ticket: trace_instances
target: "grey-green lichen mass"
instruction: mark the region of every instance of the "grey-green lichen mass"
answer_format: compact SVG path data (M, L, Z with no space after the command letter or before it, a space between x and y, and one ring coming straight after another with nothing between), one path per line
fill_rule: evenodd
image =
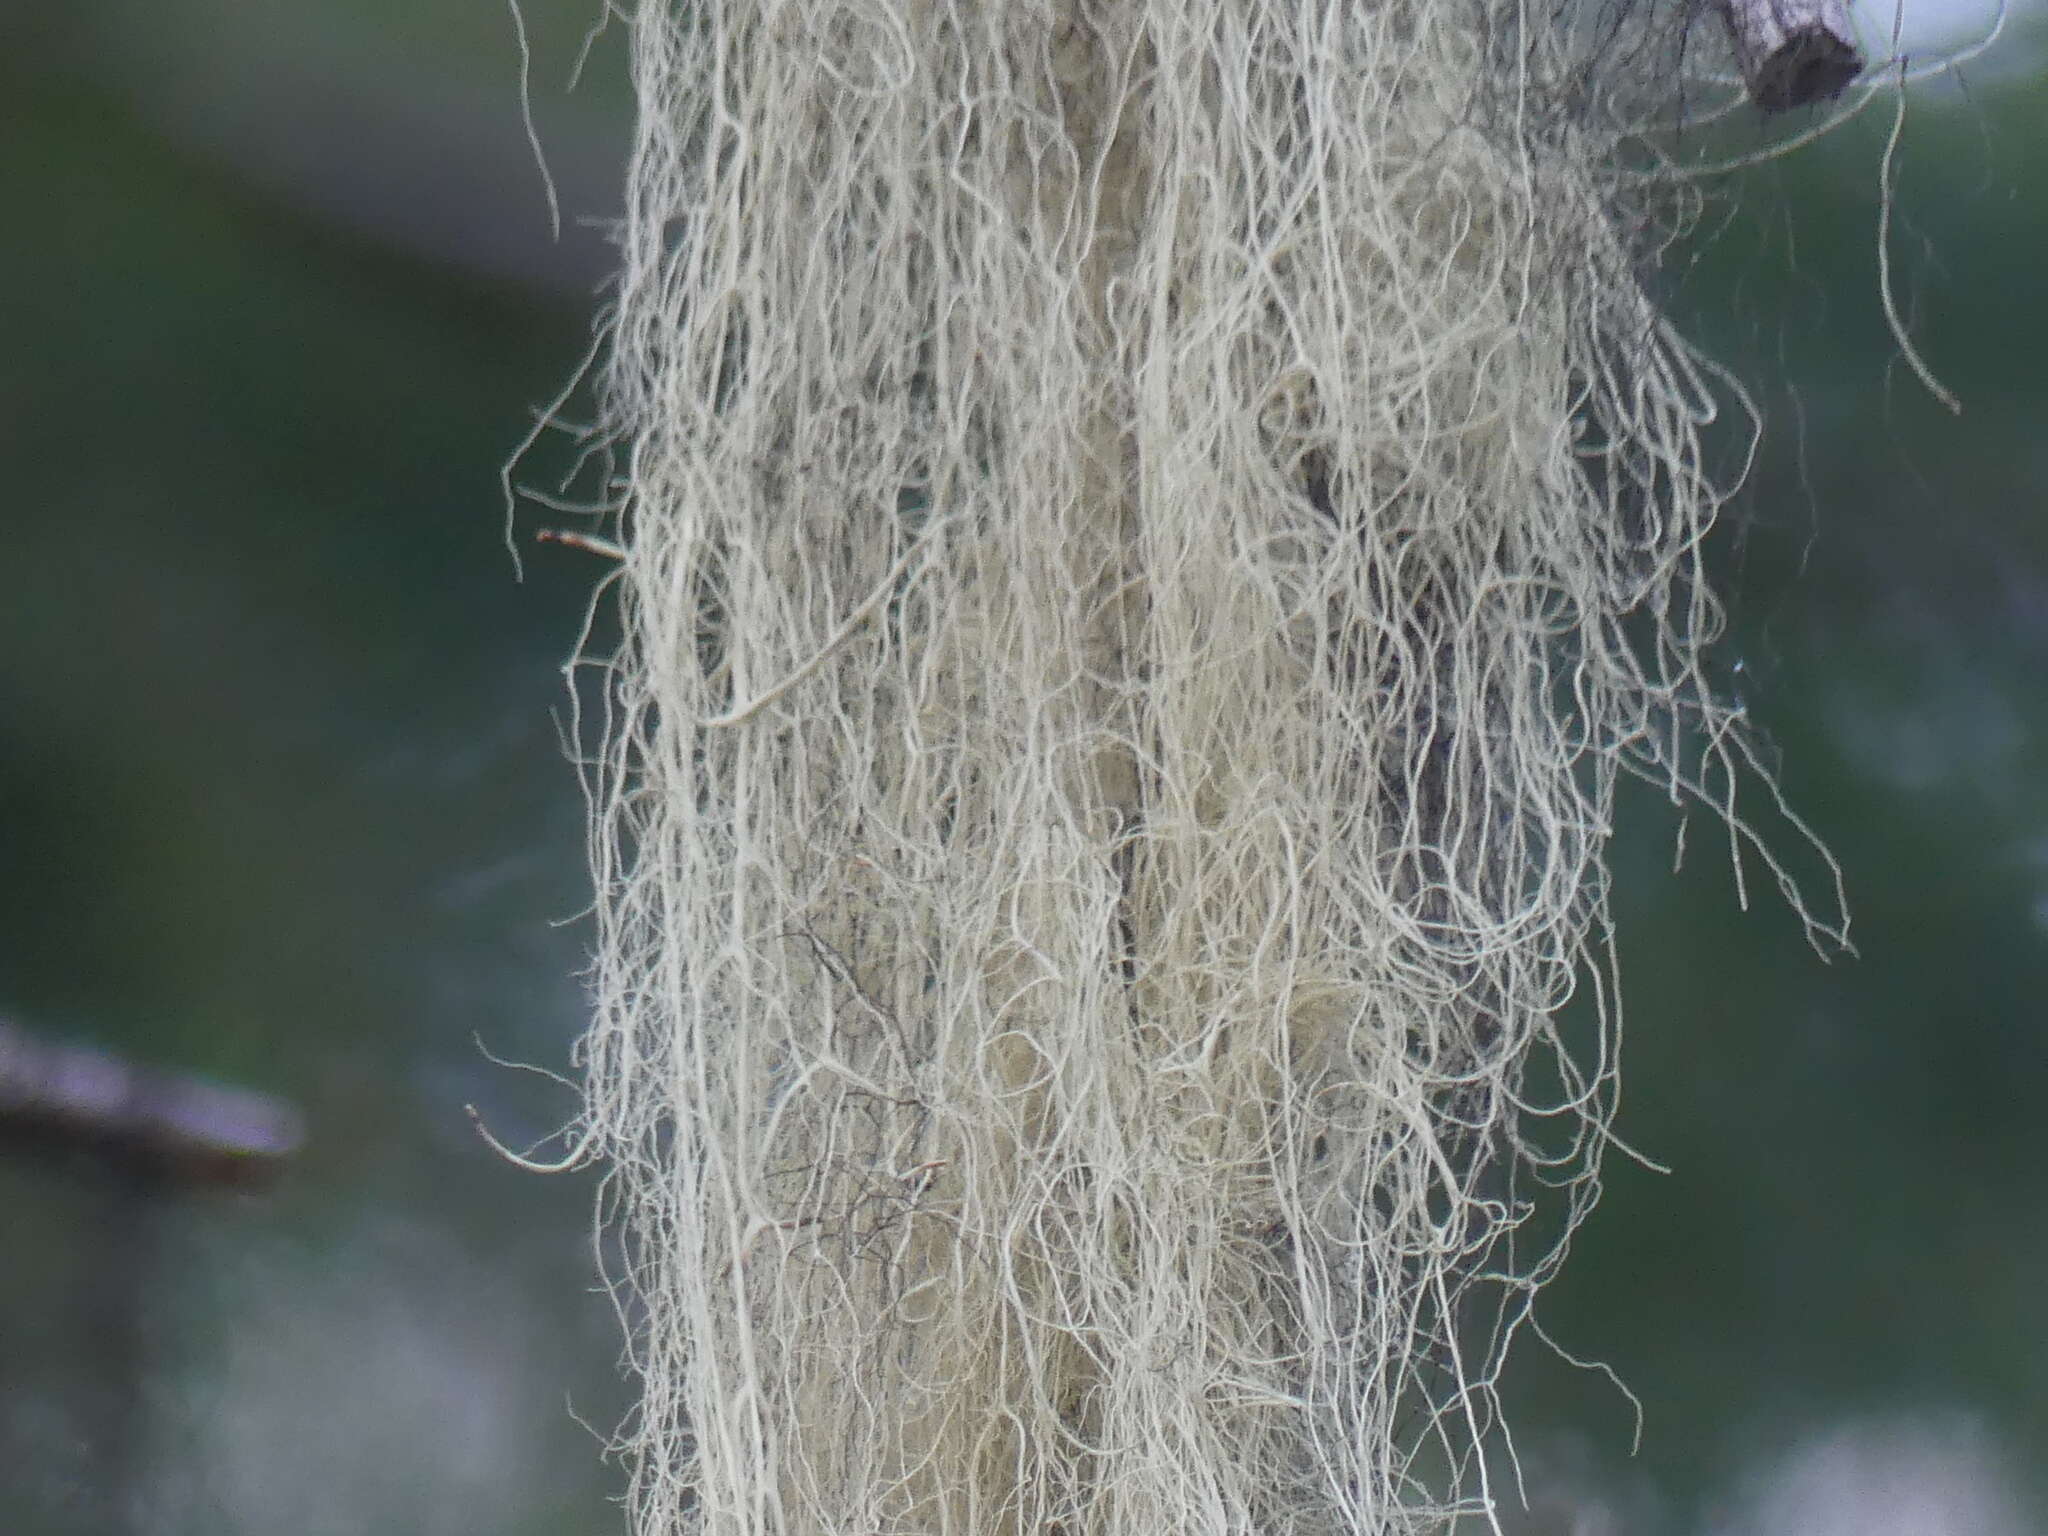
M1786 879L1745 818L1754 802L1798 838L1703 664L1722 623L1700 552L1728 489L1702 466L1701 428L1739 396L1664 323L1642 285L1680 191L1638 149L1644 104L1676 50L1645 17L1556 19L1499 1L1147 0L643 6L634 28L641 116L604 397L627 467L615 533L625 628L594 785L601 935L585 1129L627 1244L642 1406L624 1437L640 1531L911 1533L1418 1532L1491 1516L1503 1487L1494 1390L1503 1355L1595 1192L1617 1081L1605 857L1616 777L1630 771L1719 816L1742 859ZM1558 1010L1590 992L1598 1028L1567 1046Z

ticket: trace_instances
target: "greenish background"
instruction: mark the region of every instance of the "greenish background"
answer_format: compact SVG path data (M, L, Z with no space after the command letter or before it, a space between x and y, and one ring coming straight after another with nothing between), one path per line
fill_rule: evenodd
M293 1098L309 1118L307 1147L275 1190L257 1195L135 1190L86 1157L0 1156L0 1529L10 1534L614 1532L618 1479L592 1435L627 1410L616 1318L593 1288L590 1181L518 1174L480 1145L462 1106L524 1145L570 1114L568 1092L482 1054L562 1066L584 1015L582 803L559 741L564 659L599 564L572 551L527 549L522 583L507 556L496 469L584 353L603 280L627 115L619 28L598 39L578 92L562 89L597 5L528 2L534 114L562 199L558 241L520 119L518 38L507 10L466 0L106 3L0 11L0 407L7 529L0 625L0 1018ZM1948 417L1899 364L1876 304L1877 165L1889 113L1728 183L1670 280L1690 332L1753 384L1773 427L1767 458L1716 556L1736 603L1728 673L1768 732L1790 795L1846 868L1860 958L1822 965L1762 879L1747 914L1704 828L1676 877L1669 808L1631 792L1616 855L1628 1036L1622 1135L1673 1172L1610 1161L1607 1194L1543 1313L1562 1346L1611 1361L1644 1404L1642 1452L1630 1460L1631 1409L1604 1379L1560 1366L1532 1339L1512 1381L1536 1532L2009 1536L2048 1529L2048 1330L2040 1315L2048 1257L2048 517L2048 308L2039 271L2048 236L2038 38L2022 37L1969 80L1914 92L1892 251L1915 333L1967 412ZM565 471L571 445L545 440L526 478Z

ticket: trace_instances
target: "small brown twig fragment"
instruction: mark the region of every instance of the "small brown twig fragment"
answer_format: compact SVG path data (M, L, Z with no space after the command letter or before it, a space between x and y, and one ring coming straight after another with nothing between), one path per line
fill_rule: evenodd
M557 544L623 562L626 552L622 546L610 540L594 535L568 530L542 529L535 533L536 542Z
M1863 69L1863 57L1854 40L1846 0L1715 0L1732 37L1738 63L1753 101L1766 112L1778 112L1836 98Z

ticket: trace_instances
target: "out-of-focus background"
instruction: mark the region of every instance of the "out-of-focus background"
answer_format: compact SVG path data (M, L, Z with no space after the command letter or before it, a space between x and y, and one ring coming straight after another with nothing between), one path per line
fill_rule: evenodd
M615 1532L622 1524L597 1434L628 1408L616 1317L594 1288L589 1177L520 1174L481 1145L463 1106L524 1146L572 1113L569 1091L485 1054L561 1067L584 1016L582 802L558 740L563 662L601 561L528 542L550 515L522 510L523 583L508 557L496 470L583 355L602 290L628 122L622 27L586 40L598 0L524 0L533 119L561 200L558 240L521 116L521 28L485 0L100 0L0 10L0 495L0 1026L276 1099L303 1118L304 1144L275 1177L236 1185L42 1133L0 1139L0 1528L13 1536ZM2042 29L2035 11L1961 77L1915 88L1898 168L1892 271L1912 331L1967 411L1950 417L1903 368L1879 312L1876 233L1886 106L1804 153L1732 179L1672 272L1671 302L1706 348L1749 380L1772 423L1768 453L1718 555L1736 607L1728 673L1770 735L1789 795L1844 864L1861 958L1822 965L1761 877L1740 912L1724 854L1699 834L1677 875L1669 809L1633 792L1617 847L1628 1034L1623 1136L1671 1173L1611 1160L1608 1192L1543 1313L1562 1348L1609 1361L1643 1403L1641 1453L1625 1398L1531 1346L1514 1381L1533 1534L2007 1536L2048 1531L2048 1018L2048 290ZM1989 11L1906 0L1904 45L1917 64L1981 31ZM544 441L526 467L535 482L567 466L571 445ZM1766 142L1748 119L1720 131L1734 151Z

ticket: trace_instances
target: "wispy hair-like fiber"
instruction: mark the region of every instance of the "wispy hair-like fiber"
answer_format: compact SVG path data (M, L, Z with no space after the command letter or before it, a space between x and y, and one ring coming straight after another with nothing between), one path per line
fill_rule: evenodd
M1488 1459L1502 1354L1594 1194L1616 1087L1606 859L1617 774L1630 770L1721 814L1739 843L1752 754L1702 661L1722 624L1700 553L1725 491L1704 468L1701 432L1727 391L1661 319L1639 276L1656 252L1630 209L1610 79L1630 33L1500 0L648 0L633 23L641 113L605 391L607 427L629 447L606 748L594 778L600 931L586 1120L628 1256L621 1274L643 1402L622 1435L640 1532L966 1536L1424 1532L1490 1514L1501 1491Z

